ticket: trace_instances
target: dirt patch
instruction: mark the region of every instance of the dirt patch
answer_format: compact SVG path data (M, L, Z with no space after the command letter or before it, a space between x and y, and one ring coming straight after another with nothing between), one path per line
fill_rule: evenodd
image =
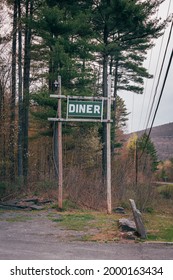
M56 239L63 241L75 241L77 240L82 241L86 240L90 235L91 237L100 231L97 229L89 229L82 231L75 230L71 230L67 229L63 226L61 224L62 215L53 210L32 211L22 210L0 210L0 223L2 227L6 228L7 233L12 234L16 233L20 227L20 232L22 232L26 235L45 236L49 237L51 236ZM56 218L56 222L52 221ZM59 223L57 222L59 219Z

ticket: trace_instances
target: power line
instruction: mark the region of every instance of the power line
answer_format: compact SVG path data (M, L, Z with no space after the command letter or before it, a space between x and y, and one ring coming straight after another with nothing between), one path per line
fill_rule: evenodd
M155 119L160 103L163 93L167 79L171 64L173 56L173 48L170 56L169 61L165 75L161 91L159 97L157 105L155 111L151 125L148 133L144 148L143 149L142 153L140 157L141 158L143 154L149 139L151 133L151 129L152 130Z
M165 32L164 30L164 34L163 34L161 43L159 52L157 62L156 69L155 71L154 78L152 86L151 92L152 93L154 88L155 80L156 75L159 63L159 58L161 54L161 49L162 51L163 44L165 33ZM151 106L149 115L148 120L146 126L147 129L149 121L151 114L151 113L153 106L157 90L157 89L159 82L158 80L158 82L156 88L154 98L153 96L153 101ZM168 6L166 18L168 18L170 10L171 2L171 0L169 1L169 5ZM150 96L150 98L149 103L146 116L145 122L144 124L146 123L149 107L151 102L151 98L152 94ZM159 80L160 80L161 71L159 75ZM172 32L171 30L170 33Z
M161 43L158 56L157 63L155 71L154 78L152 85L151 93L149 101L147 108L147 111L145 120L144 125L147 123L146 128L148 127L149 120L151 116L151 112L153 108L154 103L157 90L158 85L158 83L155 91L155 95L154 95L152 104L150 110L149 116L147 121L147 117L149 110L149 106L150 108L152 94L154 87L156 77L157 69L158 71L159 60L161 53L161 52L163 45L165 33L165 30L163 35ZM147 80L145 88L143 101L142 105L142 109L140 117L140 123L139 121L138 131L141 123L141 122L144 106L145 95L148 82L148 80ZM171 3L171 0L169 0L169 2L167 10L166 18L170 17L169 16ZM153 49L152 47L152 51L151 51L149 63L148 70L150 69L151 60L152 56ZM160 81L160 77L159 75L159 79ZM158 16L158 11L157 14ZM172 32L171 30L170 33ZM171 28L172 30L172 27ZM160 74L161 76L161 73ZM159 81L158 82L159 84Z
M165 76L162 87L161 91L157 105L156 109L155 110L155 111L151 125L150 129L149 130L148 136L150 136L151 131L154 123L157 112L160 104L161 98L163 94L163 90L164 90L168 75L172 60L173 54L173 48L172 50L169 61Z
M151 115L155 100L159 84L161 76L163 69L164 64L165 62L166 56L168 49L168 47L170 42L173 26L173 21L170 28L170 30L168 38L166 47L164 55L162 62L161 67L159 74L158 80L157 83L155 90L155 92L153 98L152 103L149 114L146 126L146 130L147 129Z

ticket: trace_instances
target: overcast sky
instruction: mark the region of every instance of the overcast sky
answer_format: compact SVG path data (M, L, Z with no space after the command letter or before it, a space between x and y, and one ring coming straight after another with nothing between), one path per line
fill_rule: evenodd
M153 49L148 52L148 58L145 62L145 66L149 71L150 74L154 75L153 79L144 82L145 87L143 95L139 95L128 92L122 92L118 94L125 100L126 107L129 113L129 120L127 124L127 132L131 132L145 129L147 122L151 106L152 105L161 65L167 42L171 24L170 23L166 30L164 37L160 38L156 41L156 45ZM173 122L173 62L172 62L161 100L155 120L153 126L157 126L163 124ZM149 125L150 127L151 123L161 90L163 83L163 81L168 63L171 54L173 43L173 34L172 34L164 66L159 85L155 99L153 112L150 120ZM173 11L173 0L166 0L164 4L161 5L158 16L161 16L165 19L167 15L169 7L169 16Z

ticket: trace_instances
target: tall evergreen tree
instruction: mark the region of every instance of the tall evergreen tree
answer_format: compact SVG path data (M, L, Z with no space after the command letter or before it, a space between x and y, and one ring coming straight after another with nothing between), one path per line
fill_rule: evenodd
M139 50L143 44L144 50L148 49L148 46L151 41L151 38L157 38L160 36L165 24L160 22L154 15L157 9L162 1L148 1L150 0L143 1L133 0L135 1L115 0L103 0L99 1L93 1L93 24L94 28L97 33L97 38L95 38L100 48L100 54L103 70L103 96L107 97L108 92L107 84L108 68L110 64L113 72L112 64L114 63L116 77L115 82L115 95L118 88L118 81L120 81L118 76L119 62L121 56L124 60L126 54L127 56L125 65L127 69L133 68L133 72L141 73L139 77L131 77L132 81L140 82L141 76L147 76L146 72L138 67L135 68L135 64L130 64L127 53L134 45ZM103 172L105 175L106 165L106 125L103 123L103 133L102 137L103 145ZM124 87L128 85L128 81L127 78ZM121 79L121 87L124 79ZM131 91L136 88L131 87ZM128 89L130 90L130 85Z
M38 50L42 52L42 61L44 61L48 68L48 74L47 76L49 84L49 91L53 90L54 86L53 84L58 75L62 75L63 86L66 90L77 93L83 91L87 87L89 92L88 84L91 84L92 76L92 70L88 62L88 60L92 58L91 51L90 51L93 46L89 40L93 37L90 36L91 28L89 14L87 11L85 1L46 1L48 4L42 7L35 22L35 27L36 33L41 39L42 37L41 43L36 45L34 51L36 60ZM82 4L85 3L85 6ZM46 70L45 75L46 77Z
M157 170L158 162L157 152L155 148L153 143L146 133L144 133L141 137L137 139L136 147L138 156L138 160L139 158L140 162L143 162L142 168L143 166L143 170L144 172L146 167L147 161L149 162L150 160L151 167L151 171L153 172Z

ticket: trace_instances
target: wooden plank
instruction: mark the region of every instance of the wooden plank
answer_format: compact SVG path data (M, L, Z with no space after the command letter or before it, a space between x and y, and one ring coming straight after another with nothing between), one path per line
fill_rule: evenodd
M113 122L113 120L109 120L103 119L104 120L100 119L88 119L82 118L84 119L72 118L67 118L69 119L63 118L48 118L48 121L52 121L65 122L104 122L109 123Z
M51 99L52 98L56 98L60 99L62 98L66 99L70 98L68 99L79 100L93 100L91 101L98 100L106 100L109 98L107 97L101 97L103 96L98 97L94 96L96 97L92 96L68 96L64 95L50 94ZM116 99L113 97L111 97L112 102L114 100Z

